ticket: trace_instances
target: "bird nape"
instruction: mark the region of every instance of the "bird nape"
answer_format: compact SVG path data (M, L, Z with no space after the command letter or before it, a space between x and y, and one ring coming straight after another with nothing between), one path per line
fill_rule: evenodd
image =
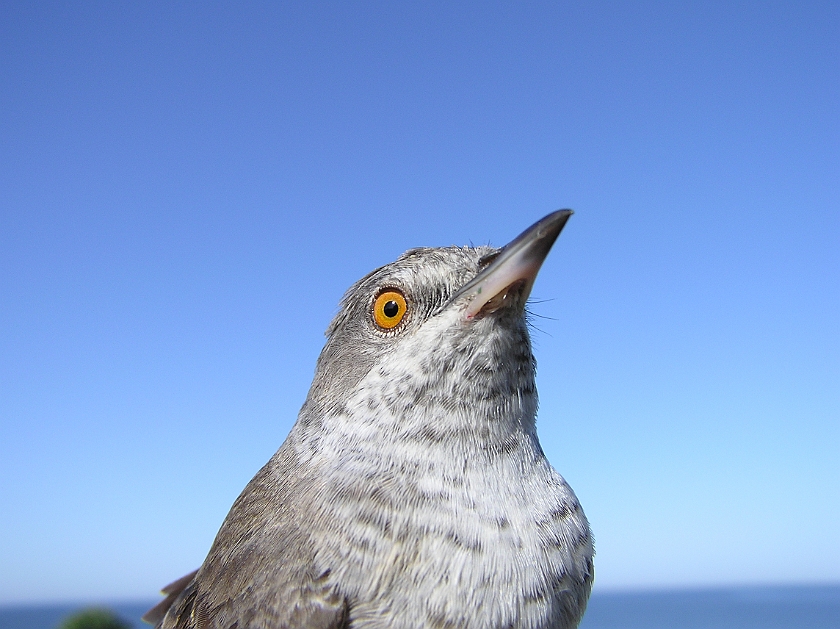
M535 364L525 317L525 303L541 265L572 212L563 209L545 217L501 249L482 247L417 248L362 278L347 291L330 326L309 394L287 439L236 499L201 568L166 587L166 598L143 618L161 629L250 628L520 628L539 629L576 627L584 611L593 581L593 545L588 522L572 490L545 458L536 433Z

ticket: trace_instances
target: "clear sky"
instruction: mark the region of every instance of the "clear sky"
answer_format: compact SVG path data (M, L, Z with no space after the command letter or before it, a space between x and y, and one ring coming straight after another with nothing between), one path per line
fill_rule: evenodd
M304 400L327 325L345 288L361 276L413 246L504 243L541 216L562 206L576 209L533 289L541 439L549 459L576 489L597 537L597 589L840 581L840 6L835 2L633 2L597 3L225 3L3 2L0 17L0 602L153 598L159 587L200 565L233 499L282 442Z

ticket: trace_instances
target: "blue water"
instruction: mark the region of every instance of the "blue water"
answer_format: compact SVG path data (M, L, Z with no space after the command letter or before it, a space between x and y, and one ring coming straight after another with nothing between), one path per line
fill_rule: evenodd
M87 605L57 604L51 605L4 606L0 607L0 629L57 629L66 617L94 605ZM155 603L151 600L145 603L118 603L101 605L97 603L96 607L105 607L112 611L138 629L151 629L150 625L142 622L139 618Z
M840 585L801 587L767 587L625 593L594 593L579 629L840 629Z
M741 588L627 593L594 593L580 629L840 629L840 585L829 586ZM56 629L64 618L86 606L82 605L53 605L49 606L0 606L0 629ZM138 629L150 627L140 621L140 617L155 601L142 603L112 604L107 606Z

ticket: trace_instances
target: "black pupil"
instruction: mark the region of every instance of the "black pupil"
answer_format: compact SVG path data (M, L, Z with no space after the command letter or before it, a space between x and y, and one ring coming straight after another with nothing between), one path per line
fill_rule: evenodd
M395 301L391 300L386 302L383 308L383 311L386 316L390 318L397 316L399 309L398 305Z

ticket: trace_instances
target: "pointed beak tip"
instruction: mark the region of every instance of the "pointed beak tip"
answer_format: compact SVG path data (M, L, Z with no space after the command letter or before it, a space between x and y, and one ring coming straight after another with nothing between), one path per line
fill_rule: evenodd
M466 293L473 292L473 296L465 314L468 320L473 319L490 302L505 301L508 290L517 283L521 284L521 294L525 297L520 299L523 307L536 277L545 259L573 211L569 209L555 211L539 220L500 250L498 257L457 293L456 298ZM496 298L501 295L501 300Z

